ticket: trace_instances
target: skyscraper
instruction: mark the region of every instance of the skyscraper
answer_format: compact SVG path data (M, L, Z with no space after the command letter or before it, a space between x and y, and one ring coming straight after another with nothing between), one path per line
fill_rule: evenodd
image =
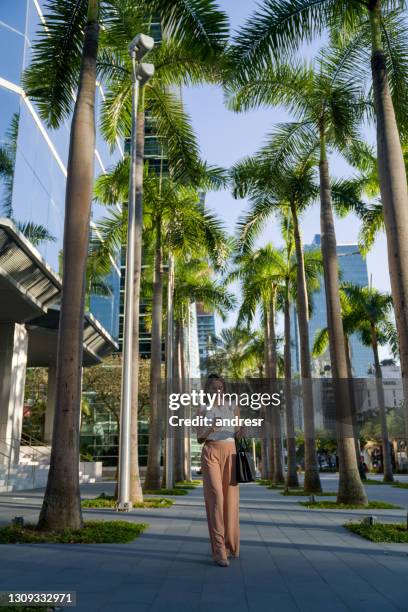
M54 271L59 272L64 226L65 186L66 180L70 130L69 119L57 130L49 130L41 119L35 105L26 96L21 86L21 75L30 62L32 41L41 24L46 25L42 7L46 3L42 0L15 0L11 2L0 2L0 146L2 154L2 166L0 174L0 217L9 217L19 224L29 223L46 228L50 239L43 240L36 245L39 252ZM117 337L118 325L120 268L112 257L111 274L107 280L108 296L91 295L89 304L90 310L112 336ZM101 135L97 131L95 154L95 177L105 173L106 168L120 159L122 152L119 146L112 154ZM91 216L91 227L95 230L95 223L106 214L106 210L94 201ZM102 86L96 88L96 107L98 112L103 99Z
M362 257L357 244L338 244L337 251L341 281L350 282L362 286L368 286L368 274L366 261ZM310 348L312 349L316 332L327 326L326 301L324 282L322 277L319 291L315 292L312 297L313 305L313 309L309 323L309 328ZM356 334L353 334L350 339L350 344L353 374L355 377L367 377L369 369L372 363L372 356L369 347L364 346ZM299 340L297 330L293 323L292 328L293 347L292 348L292 361L294 370L300 371L299 354ZM310 245L305 246L305 250L319 249L321 245L321 236L317 234ZM329 361L328 355L325 361ZM293 322L296 318L292 316Z
M48 443L51 438L55 395L57 341L61 292L60 264L62 255L67 171L71 120L66 121L56 130L49 129L42 120L35 104L26 95L21 85L21 75L30 63L34 36L41 26L47 26L43 0L0 1L0 298L0 467L8 461L8 475L12 465L18 466L24 407L26 367L48 368L48 382L44 440ZM107 295L89 295L89 310L84 319L83 366L95 365L118 347L112 338L117 336L119 305L120 269L112 256ZM94 158L95 178L104 173L106 168L119 160L123 152L120 146L112 153L97 131ZM107 211L96 202L92 203L91 228L96 233L96 223ZM98 114L104 96L102 86L96 87L96 106Z
M208 355L208 344L211 339L215 338L215 318L214 313L206 310L201 304L197 304L197 317L198 339L200 366L201 371L203 372L205 368L205 361Z

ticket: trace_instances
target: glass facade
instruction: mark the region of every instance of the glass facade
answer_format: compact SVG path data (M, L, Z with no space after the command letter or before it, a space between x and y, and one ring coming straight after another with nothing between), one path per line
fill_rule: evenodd
M41 254L55 271L59 272L63 237L65 193L70 123L66 122L56 130L49 130L41 120L34 104L24 96L21 87L21 73L29 65L31 54L31 43L44 18L42 8L46 2L42 0L15 0L0 2L0 144L1 151L0 184L0 215L10 217L17 223L29 222L46 227L51 239L40 242L37 247ZM106 282L108 291L106 296L92 295L89 301L90 310L112 336L118 336L120 268L113 259L111 272ZM121 155L121 151L110 152L99 132L97 132L95 159L95 178L117 162ZM106 210L94 202L91 215L93 223L106 214ZM102 96L101 90L97 87L96 106L100 107Z
M349 282L362 286L368 286L368 276L367 265L360 253L357 244L341 244L337 246L337 252L340 271L340 277L342 281ZM363 345L357 335L353 334L350 339L350 343L352 366L354 376L363 378L368 375L368 371L372 363L372 354L370 348ZM320 290L313 294L313 311L310 318L309 327L310 347L312 348L316 332L327 326L326 304L326 300L323 277L322 277ZM293 367L296 371L300 371L299 356L298 335L294 323L292 326L292 338L294 339L292 351L292 359ZM321 245L320 235L316 235L311 245L306 246L305 249L319 249ZM330 361L328 357L326 361Z
M200 365L201 371L203 371L206 358L208 357L208 344L210 340L215 338L215 318L214 313L206 311L200 304L197 304L197 317L198 339Z

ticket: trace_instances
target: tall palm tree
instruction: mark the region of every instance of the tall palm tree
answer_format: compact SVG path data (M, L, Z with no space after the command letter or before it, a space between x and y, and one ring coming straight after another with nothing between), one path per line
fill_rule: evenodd
M365 107L360 84L353 81L342 73L337 61L341 52L337 49L326 49L317 59L315 68L305 64L293 67L289 64L269 65L260 78L255 68L252 75L245 72L232 77L229 87L231 107L235 110L244 110L255 106L284 104L299 120L279 127L279 138L275 138L270 145L271 162L286 165L291 156L303 148L318 152L321 216L321 230L326 302L333 379L347 379L347 365L339 295L337 248L332 203L332 191L329 170L328 152L332 147L347 154L347 147L356 147L357 129ZM358 487L348 475L347 479L340 478L339 499L345 500L351 494L347 491ZM344 437L340 447L341 454L348 455L352 452L351 443ZM340 384L343 391L335 394L337 402L349 403L349 398L343 393L347 390Z
M162 185L160 197L153 198L152 217L151 221L155 236L154 272L153 289L151 359L152 366L151 387L151 409L149 439L149 449L145 485L145 489L157 489L160 485L160 453L161 427L158 403L159 399L158 390L160 382L160 370L162 343L163 285L161 266L163 252L171 252L173 256L193 257L209 257L216 262L224 248L226 238L217 219L210 213L204 211L199 205L199 196L196 190L184 186L178 187L167 180L164 189Z
M299 215L316 199L318 192L314 177L314 159L310 154L292 162L284 168L280 166L272 167L266 149L234 166L232 171L235 195L242 197L250 194L251 210L241 223L241 242L249 244L262 228L267 218L279 211L289 211L293 226L295 250L297 263L297 303L301 356L301 367L305 436L305 490L309 492L320 492L321 487L316 454L315 432L310 351L309 342L309 304L305 271L303 247L299 224Z
M187 371L185 358L186 354L186 337L185 330L188 323L188 312L190 304L200 302L205 308L210 309L225 320L227 311L231 311L235 304L235 297L227 290L223 284L213 278L207 262L200 259L186 259L180 256L176 258L175 273L174 302L175 337L174 356L174 379L177 386L175 391L183 392L187 382L186 378ZM174 477L175 481L189 479L188 467L186 459L186 446L184 437L187 433L184 428L177 428L176 434L174 460Z
M23 82L28 95L37 103L41 117L50 127L57 128L73 111L67 181L64 237L64 272L58 349L56 413L49 477L39 524L42 528L77 527L82 526L77 463L79 454L78 429L80 406L83 320L85 297L85 276L92 192L95 131L95 101L100 17L106 18L103 31L107 31L119 8L122 15L134 9L137 3L127 0L51 0L47 3L46 26L41 31L34 44L32 62ZM208 48L213 44L217 34L226 36L226 21L224 15L217 10L212 0L206 0L198 6L194 0L178 1L170 4L165 0L141 0L137 4L139 12L139 23L144 23L150 11L158 13L164 27L173 32L195 49L200 42ZM121 28L128 44L136 32ZM74 101L71 92L77 92Z
M172 178L176 180L194 172L200 175L202 169L199 164L197 144L188 121L185 117L180 99L169 91L169 85L175 86L214 78L215 59L223 48L227 31L225 16L216 9L212 0L206 0L197 6L195 2L177 3L172 7L161 0L151 3L113 2L107 18L103 41L104 47L100 65L102 75L109 78L111 84L108 90L102 114L102 130L108 141L113 144L118 137L128 135L130 126L130 102L132 71L127 50L130 31L135 29L135 23L152 18L155 13L159 15L167 36L156 48L151 57L156 69L155 76L141 93L138 111L137 125L136 202L135 267L134 286L134 312L138 313L140 306L140 286L142 259L143 193L143 162L146 112L153 124L157 137L164 140ZM132 500L139 501L142 496L139 476L137 450L137 416L139 337L138 318L136 314L133 330L133 370L132 385L131 454L130 495ZM154 299L160 309L159 283L156 283ZM159 330L156 317L153 335L157 347ZM153 406L157 401L157 394L153 392ZM157 279L160 275L159 263L157 262ZM152 384L152 389L158 387Z
M288 487L299 487L297 472L296 449L292 394L291 331L291 306L296 301L297 283L297 263L294 251L294 242L293 229L289 217L287 217L282 219L281 230L285 243L282 253L283 264L281 272L283 281L279 296L280 307L284 314L284 331L285 341L284 345L285 407L287 438L288 469L286 483ZM307 251L304 255L305 272L309 297L309 303L312 303L311 294L319 288L322 265L320 253L313 251Z
M378 346L388 344L390 334L393 335L393 325L390 318L393 308L393 300L390 294L382 293L371 287L362 287L348 283L343 285L342 289L347 298L350 307L348 316L351 329L357 332L364 344L371 347L373 352L374 368L382 438L384 470L384 482L393 482L393 477L390 447L387 423L384 392Z
M148 462L145 483L145 489L159 489L160 480L161 426L158 407L161 373L163 298L163 258L167 252L201 255L205 257L210 255L216 267L226 255L226 237L217 219L199 206L199 195L196 188L174 181L169 176L158 176L154 171L146 171L144 182L144 249L148 238L154 242L152 258L153 262L152 322L150 400L150 418ZM103 237L103 242L95 241L93 255L101 264L117 251L126 232L127 219L113 209L108 217L102 220L99 225L99 235ZM128 181L123 169L127 164L121 162L113 170L99 179L96 186L96 194L99 200L106 204L111 204L119 195L121 199L127 199L128 191ZM222 171L215 168L204 170L204 165L199 162L202 175L201 186L207 188L217 188L224 183ZM184 147L184 142L180 141L180 148ZM184 181L188 180L187 172Z
M81 379L83 340L83 321L85 298L85 275L94 170L93 166L95 142L95 102L96 68L99 32L99 0L81 2L52 0L48 3L47 28L43 28L34 45L32 63L24 79L24 86L29 96L37 102L41 116L50 127L56 127L70 114L73 103L71 97L72 91L76 92L71 128L65 208L63 285L58 343L55 422L48 481L38 526L45 529L79 528L83 525L80 503L78 462L79 452L79 420L81 397Z
M238 267L231 275L231 281L240 277L243 298L237 321L238 326L245 321L249 327L253 320L258 304L261 308L264 329L265 349L265 372L271 386L271 393L276 392L276 380L278 375L277 366L276 318L277 294L281 279L279 266L281 255L272 245L268 244L254 251L247 250L237 258ZM271 423L271 439L265 442L261 440L261 451L263 451L263 459L262 463L264 466L268 447L270 456L269 455L268 475L274 484L284 483L282 460L280 450L281 432L280 413L275 407L270 414L265 410L266 421Z
M405 134L407 126L407 82L408 76L405 59L407 54L405 0L373 0L369 2L332 0L263 0L262 5L237 35L235 52L243 71L248 70L255 64L259 66L265 65L271 56L276 59L297 50L300 44L322 34L326 28L330 29L333 38L341 39L345 44L342 64L348 64L351 71L362 77L371 65L371 78L377 129L378 170L387 238L389 266L400 348L402 376L404 383L404 395L408 398L408 315L406 307L408 300L408 199L407 179L399 130ZM406 429L408 433L408 411L406 417Z

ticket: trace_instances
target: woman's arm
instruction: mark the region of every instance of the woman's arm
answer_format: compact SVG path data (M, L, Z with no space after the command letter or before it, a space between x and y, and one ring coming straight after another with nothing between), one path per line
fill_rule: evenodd
M196 428L197 436L197 440L199 444L204 443L210 434L216 431L220 431L220 427L212 425L207 427L203 426L197 426ZM208 416L208 411L204 406L197 412L197 416Z

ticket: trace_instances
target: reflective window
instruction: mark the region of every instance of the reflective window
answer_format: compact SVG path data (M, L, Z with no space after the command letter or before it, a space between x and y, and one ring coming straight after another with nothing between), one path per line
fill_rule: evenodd
M70 119L64 122L58 130L50 130L42 123L50 142L44 137L27 105L18 94L0 87L0 206L3 217L6 203L8 212L16 222L24 223L29 222L46 229L53 240L44 240L37 247L41 254L55 271L60 271L65 205L65 195L66 179L58 159L66 169L68 163L70 128ZM41 20L33 0L0 0L0 77L19 85L22 70L29 65L31 57L31 44L41 27ZM109 291L107 296L91 296L90 308L93 313L113 336L117 336L119 320L120 275L113 269L108 279ZM96 144L103 168L95 156L95 178L116 164L120 157L120 151L111 152L97 129ZM106 208L93 203L92 212L93 220L97 221L107 213ZM102 98L98 88L96 94L96 109L98 118ZM40 5L46 14L46 3L41 0Z
M16 85L20 84L21 73L23 66L23 61L25 45L25 39L23 35L9 29L4 25L0 23L0 76Z
M20 95L0 87L0 107L1 111L0 116L0 216L12 216L12 195L15 169L16 159L16 151L20 110Z
M20 221L29 221L47 228L49 233L55 240L41 243L38 247L41 253L56 272L59 270L59 254L62 247L64 214L65 188L65 177L45 139L36 125L33 118L24 102L21 106L19 133L16 160L13 195L13 208L15 217Z
M0 5L0 20L8 25L8 26L23 32L25 31L25 23L27 7L27 0L1 0ZM33 0L29 0L30 4Z

